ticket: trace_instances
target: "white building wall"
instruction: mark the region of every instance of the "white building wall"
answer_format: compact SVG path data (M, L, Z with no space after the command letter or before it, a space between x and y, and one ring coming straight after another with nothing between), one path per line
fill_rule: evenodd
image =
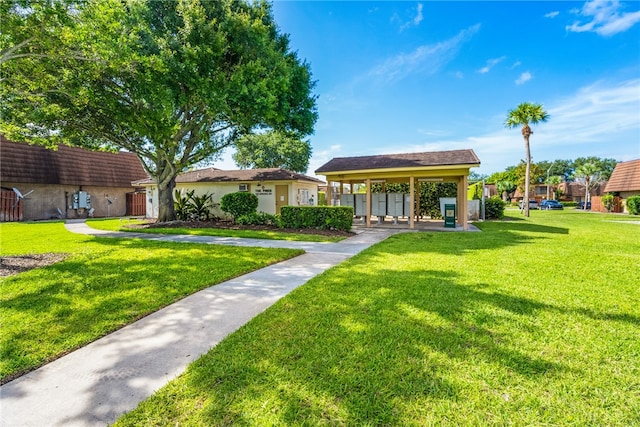
M318 188L317 184L295 182L291 187L291 193L289 197L290 204L300 206L311 205L311 198L313 201L313 205L317 205L318 201Z
M310 205L310 198L313 197L313 204L317 206L318 196L318 189L317 184L310 183L306 183L274 181L275 182L264 182L261 187L256 183L242 183L238 182L228 183L178 183L175 189L186 191L195 190L196 195L203 195L207 193L213 194L214 209L212 211L213 215L220 217L224 217L228 216L220 209L220 201L223 196L230 193L238 192L240 188L240 184L246 184L249 192L255 194L258 198L258 206L257 211L272 214L276 214L275 185L288 185L289 201L289 205ZM159 213L158 202L158 193L156 185L151 185L146 187L147 193L147 218L157 218Z

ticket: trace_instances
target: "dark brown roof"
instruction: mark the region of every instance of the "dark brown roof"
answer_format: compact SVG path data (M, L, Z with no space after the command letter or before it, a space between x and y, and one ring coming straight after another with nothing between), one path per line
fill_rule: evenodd
M176 183L213 182L238 182L281 181L305 181L317 183L324 183L323 181L302 174L289 171L285 169L274 168L260 169L234 170L223 170L212 168L207 168L187 172L180 174L176 179ZM134 184L149 184L155 182L151 179L144 180L135 182Z
M113 153L107 152L99 152L61 145L56 151L40 146L11 142L0 136L0 178L2 182L42 184L80 185L114 187L131 187L131 182L149 176L144 170L140 161L135 154L124 152Z
M605 192L608 192L640 191L640 159L618 163L615 168L605 188Z
M408 153L370 156L350 157L342 157L334 158L315 171L316 173L331 172L337 172L359 170L396 168L410 168L436 166L473 165L479 165L480 161L472 149L458 150L432 152Z

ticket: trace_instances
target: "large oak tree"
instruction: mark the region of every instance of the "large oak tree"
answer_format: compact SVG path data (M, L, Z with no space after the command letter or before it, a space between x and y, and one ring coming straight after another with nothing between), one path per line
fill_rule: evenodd
M11 84L2 84L0 130L10 138L38 143L63 143L91 148L125 149L136 154L157 183L159 192L159 221L174 220L173 191L177 174L194 164L213 158L244 135L271 129L303 137L312 133L317 116L310 66L289 50L288 37L279 32L268 3L262 1L216 0L138 1L102 0L79 3L69 11L70 25L55 28L59 55L52 56L42 55L18 58L1 63L2 75L11 76ZM16 21L30 17L28 8L14 8Z

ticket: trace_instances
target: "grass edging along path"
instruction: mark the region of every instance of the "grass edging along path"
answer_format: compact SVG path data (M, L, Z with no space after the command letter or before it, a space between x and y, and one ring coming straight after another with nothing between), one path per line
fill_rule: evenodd
M479 223L483 233L410 233L395 235L306 283L220 343L179 377L117 422L117 426L142 425L441 425L639 425L640 421L640 295L636 272L640 261L640 225L606 222L607 216L544 211L525 219L518 212L508 213L508 221Z
M192 235L246 238L277 240L319 242L337 242L342 240L346 237L342 235L326 235L310 233L301 233L287 232L276 229L270 230L236 229L207 227L199 228L178 227L174 228L166 227L142 228L136 228L135 226L146 222L141 220L99 219L93 220L87 220L87 224L93 228L111 231L137 232L157 234Z
M69 352L201 289L300 254L301 250L273 249L146 241L138 239L123 239L101 238L73 234L65 230L63 222L53 223L0 223L1 256L42 253L63 252L69 254L65 260L49 266L0 279L0 379L4 382Z

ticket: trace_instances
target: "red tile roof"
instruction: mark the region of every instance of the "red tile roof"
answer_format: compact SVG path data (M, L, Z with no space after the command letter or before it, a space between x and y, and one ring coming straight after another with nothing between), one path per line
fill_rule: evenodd
M237 170L222 170L214 168L206 168L187 172L180 174L176 179L176 183L215 182L248 182L271 181L306 181L316 183L325 183L318 179L284 169L276 168ZM133 183L138 185L155 183L152 179L146 179Z
M113 153L92 151L74 147L60 145L56 151L40 146L11 142L0 135L0 181L5 182L40 184L82 185L113 187L131 187L131 182L148 177L140 161L135 154L126 152Z
M413 168L418 167L468 165L480 166L480 161L474 151L470 149L458 150L431 152L408 153L368 156L334 158L315 171L316 173L331 172L338 172L358 170L397 168Z
M640 159L618 163L615 168L605 188L606 192L640 191Z

